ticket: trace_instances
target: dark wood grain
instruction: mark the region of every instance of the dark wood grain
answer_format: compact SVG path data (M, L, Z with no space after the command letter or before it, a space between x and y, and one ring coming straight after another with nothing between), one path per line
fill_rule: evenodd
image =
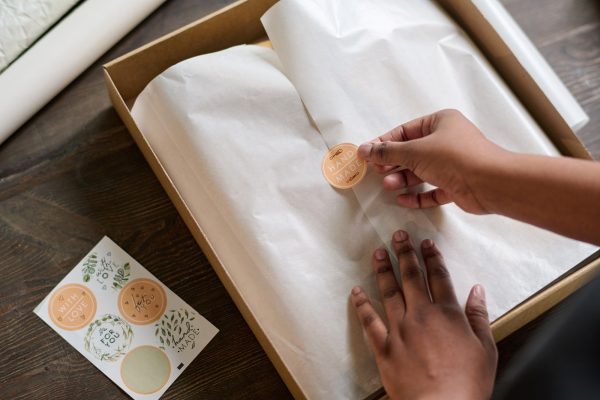
M577 133L579 137L596 160L600 160L600 2L592 0L502 0L506 7L545 57L590 117L590 122Z
M263 352L109 103L102 76L101 64L227 4L231 0L170 0L78 78L0 147L0 339L4 349L0 353L0 399L61 399L84 398L103 399L128 398L122 391L33 314L32 310L96 242L107 234L169 287L220 329L217 336L167 392L164 398L190 399L291 398L289 393ZM600 159L600 8L596 0L503 0L506 5L592 117L590 124L580 132L580 137L596 158ZM561 312L559 307L500 343L500 371L539 326L540 321Z
M173 0L168 2L113 48L0 147L0 327L0 337L5 347L0 353L0 399L125 399L130 398L39 319L31 311L103 235L108 235L221 331L166 393L165 399L218 399L291 398L288 391L224 289L110 104L107 95L101 69L103 63L228 4L231 0Z

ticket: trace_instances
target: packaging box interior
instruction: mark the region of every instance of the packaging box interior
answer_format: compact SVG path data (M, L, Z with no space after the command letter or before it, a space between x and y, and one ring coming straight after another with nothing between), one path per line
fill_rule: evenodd
M241 0L217 12L154 41L105 65L105 76L111 101L159 180L232 298L292 393L297 399L305 397L277 353L266 338L252 311L245 303L229 276L227 269L213 249L211 242L195 219L141 131L137 127L130 113L130 108L138 95L151 80L170 66L188 58L225 49L235 45L257 43L265 40L267 36L259 19L277 0ZM437 0L463 28L480 48L547 135L563 155L586 159L592 158L542 91L490 25L471 2L459 0ZM600 269L600 252L598 252L495 321L492 326L497 342L561 301L594 276L595 271Z

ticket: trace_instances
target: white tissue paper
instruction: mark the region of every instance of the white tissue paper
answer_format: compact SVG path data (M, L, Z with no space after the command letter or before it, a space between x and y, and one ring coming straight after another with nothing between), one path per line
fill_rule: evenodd
M354 190L340 191L330 187L321 174L320 163L328 148L343 141L359 144L407 120L446 107L459 108L496 142L513 150L555 155L559 154L477 50L454 23L431 1L400 2L383 0L301 1L282 0L266 14L263 21L279 57L272 50L253 46L240 46L183 61L154 79L137 98L131 114L221 260L235 286L296 382L309 398L363 398L380 387L376 368L348 299L350 288L361 283L380 309L370 265L371 252L379 245L388 243L394 229L408 229L416 242L427 237L435 240L445 255L461 303L474 283L482 283L488 291L490 316L497 318L592 253L595 248L499 216L469 216L453 205L425 211L397 208L393 194L380 193L380 176L371 172Z

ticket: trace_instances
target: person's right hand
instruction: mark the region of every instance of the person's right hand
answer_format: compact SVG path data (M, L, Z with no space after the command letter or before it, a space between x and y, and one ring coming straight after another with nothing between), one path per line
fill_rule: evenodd
M387 175L383 180L384 189L393 191L413 186L425 182L432 184L438 188L426 192L399 194L398 203L402 206L410 208L427 208L453 202L465 211L477 214L489 213L482 195L478 190L479 184L485 175L485 171L505 163L508 152L486 139L476 126L457 110L443 110L433 114L413 120L397 127L372 141L361 145L358 151L358 156L374 164L378 171Z

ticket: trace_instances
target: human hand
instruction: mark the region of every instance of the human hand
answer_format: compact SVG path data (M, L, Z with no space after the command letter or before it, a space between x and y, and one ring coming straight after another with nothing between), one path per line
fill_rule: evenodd
M427 192L400 194L397 199L399 205L410 208L426 208L454 202L465 211L477 214L485 214L489 212L484 199L479 189L485 179L485 171L500 167L509 153L485 138L478 128L457 110L442 110L430 115L416 119L399 126L370 142L360 145L357 156L373 163L378 172L387 174L382 181L384 189L394 191L427 182L438 188Z
M372 306L366 293L358 286L352 289L351 300L372 348L382 381L388 395L393 399L486 399L491 395L496 370L497 352L489 324L483 287L476 285L471 289L464 313L458 304L450 278L439 250L431 240L422 241L421 247L427 278L421 269L411 241L406 232L398 230L393 236L392 245L399 261L402 290L394 276L388 253L385 249L377 249L373 255L372 262L388 323L388 328Z

